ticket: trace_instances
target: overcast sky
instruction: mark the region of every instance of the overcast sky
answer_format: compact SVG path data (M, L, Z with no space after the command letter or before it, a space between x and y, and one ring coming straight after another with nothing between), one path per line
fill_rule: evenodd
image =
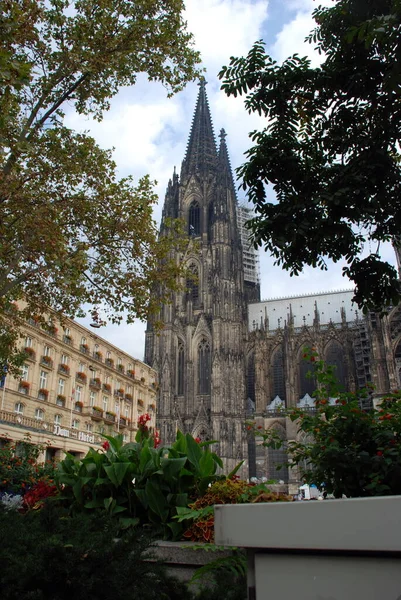
M241 56L247 53L256 40L264 39L268 52L279 62L296 52L310 56L315 65L319 63L319 55L303 40L314 26L312 11L320 4L328 6L332 4L331 0L204 0L187 0L186 18L189 30L194 34L197 48L201 52L206 73L207 90L215 134L224 127L227 134L227 143L233 169L243 163L243 152L251 146L247 133L262 125L261 121L245 112L242 99L227 98L221 90L217 74L223 65L228 64L230 56ZM147 173L158 182L157 190L160 200L154 216L159 220L166 187L175 165L179 173L187 142L198 90L196 83L189 84L184 91L170 99L166 98L166 90L160 85L148 82L145 77L140 77L135 87L123 89L112 101L111 109L100 124L70 113L67 117L67 125L77 130L88 130L103 148L115 148L114 153L120 176L132 175L136 179ZM266 253L260 253L262 299L274 297L350 288L349 281L342 276L342 264L332 265L327 273L307 267L299 277L291 277L273 264L273 260ZM131 325L111 326L96 330L96 334L142 360L143 356L145 324L138 322ZM395 264L392 250L389 245L381 254ZM89 320L79 320L87 326Z

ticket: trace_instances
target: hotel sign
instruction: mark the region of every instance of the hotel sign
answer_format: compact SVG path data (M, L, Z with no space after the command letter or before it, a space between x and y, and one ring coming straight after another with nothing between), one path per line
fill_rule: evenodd
M85 432L64 428L60 427L59 425L55 425L53 433L58 436L66 438L75 439L86 443L93 444L95 443L95 436Z

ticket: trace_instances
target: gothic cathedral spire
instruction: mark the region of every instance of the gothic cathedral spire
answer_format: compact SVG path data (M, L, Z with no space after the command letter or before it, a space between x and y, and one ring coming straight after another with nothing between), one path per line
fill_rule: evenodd
M186 252L176 260L184 261L189 273L185 291L176 292L171 304L164 307L162 317L164 328L157 336L149 321L146 335L145 360L158 371L160 387L157 418L163 443L172 443L178 429L204 439L218 440L218 451L229 469L248 454L243 423L246 417L245 367L246 313L242 253L237 221L237 202L225 138L224 129L220 135L220 148L217 152L211 117L205 88L206 82L201 80L185 158L183 162L180 178L174 174L168 185L163 211L163 217L180 217L186 224L188 243Z

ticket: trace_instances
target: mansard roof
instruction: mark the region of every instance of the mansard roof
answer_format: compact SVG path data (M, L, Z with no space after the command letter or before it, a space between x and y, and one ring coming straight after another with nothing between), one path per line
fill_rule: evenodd
M207 82L202 78L198 86L200 87L193 119L185 158L182 165L182 176L209 171L215 171L217 166L217 154L216 145L211 116L205 87Z

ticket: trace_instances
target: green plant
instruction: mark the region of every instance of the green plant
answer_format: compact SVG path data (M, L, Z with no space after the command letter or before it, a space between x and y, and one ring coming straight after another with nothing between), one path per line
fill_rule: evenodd
M377 408L364 410L360 403L368 398L373 390L367 389L352 393L340 392L335 376L335 368L320 361L315 349L305 349L304 358L310 362L318 387L314 395L316 402L316 410L291 409L286 413L292 421L296 421L299 434L305 438L287 443L290 460L288 466L298 465L305 482L322 487L328 492L340 497L344 494L349 497L401 494L401 393L397 391L384 397ZM262 437L264 445L277 448L282 446L283 442L272 429L265 431L255 428L256 435Z
M2 541L0 548L0 586L3 600L69 600L72 596L77 600L87 600L91 598L98 600L131 600L136 597L145 600L186 600L192 597L185 585L166 575L165 570L151 558L151 537L133 529L121 530L116 522L105 515L69 515L50 501L41 511L24 514L0 512L0 537Z
M217 468L223 466L218 456L209 450L212 442L197 443L189 434L177 433L177 438L172 446L155 448L153 434L139 430L136 442L124 444L122 434L115 437L104 436L108 442L104 451L91 449L81 461L68 454L59 465L58 480L64 501L74 511L105 511L127 526L136 523L151 524L154 530L165 538L179 539L185 528L184 524L173 520L179 507L185 507L198 496L204 494L210 483L225 476L217 474Z

